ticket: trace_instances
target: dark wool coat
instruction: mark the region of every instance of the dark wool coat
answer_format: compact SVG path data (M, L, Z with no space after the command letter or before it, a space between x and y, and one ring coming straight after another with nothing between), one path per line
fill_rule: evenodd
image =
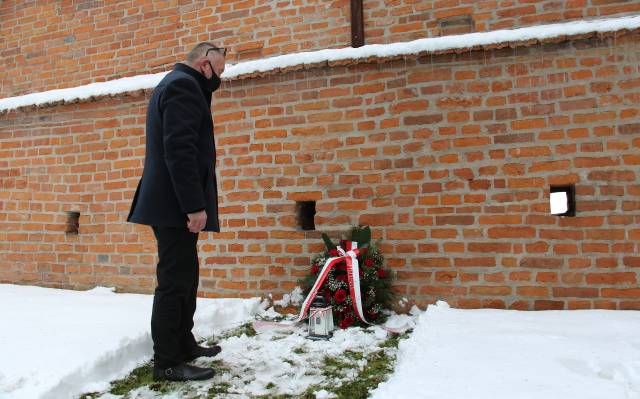
M172 227L187 227L187 214L205 209L207 214L207 221L204 231L220 231L218 218L217 183L215 169L215 144L213 134L213 121L211 115L211 98L210 83L201 73L184 64L176 64L175 68L160 82L153 92L147 111L146 128L146 149L143 174L136 191L127 221L146 225Z

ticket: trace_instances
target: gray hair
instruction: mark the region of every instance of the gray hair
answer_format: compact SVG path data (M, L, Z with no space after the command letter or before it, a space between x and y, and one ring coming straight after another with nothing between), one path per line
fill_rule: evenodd
M206 54L207 50L211 48L217 48L217 46L210 42L201 42L194 47L187 55L187 62L194 63L198 59Z

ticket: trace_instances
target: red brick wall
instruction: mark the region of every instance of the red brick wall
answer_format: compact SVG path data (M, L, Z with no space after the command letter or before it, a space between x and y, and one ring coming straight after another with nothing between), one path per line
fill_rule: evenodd
M121 77L166 70L197 42L208 40L230 47L230 62L323 48L350 46L350 13L349 0L221 0L201 1L79 0L59 2L49 1L5 0L0 3L0 91L0 97L5 97L78 85ZM621 0L364 0L365 35L367 43L387 43L468 31L464 26L442 27L442 19L466 17L476 31L483 31L594 17L636 14L640 12L640 3Z
M364 0L367 43L383 43L412 40L454 33L478 32L514 28L575 20L639 14L640 10L640 2L622 0ZM456 31L456 24L448 27L441 23L447 20L458 19L468 15L471 30L463 29Z
M201 235L202 294L216 296L248 296L291 291L297 278L309 271L310 256L322 248L318 231L343 232L358 222L371 225L391 268L397 271L397 292L421 305L441 298L461 307L505 307L523 309L640 308L640 179L640 33L605 40L593 39L528 47L300 71L249 80L225 82L214 101L223 233ZM149 229L124 223L142 166L146 96L117 98L0 115L0 281L82 288L96 284L115 285L124 290L150 292L154 284L155 243ZM577 216L562 218L549 214L549 185L576 184ZM298 231L295 219L295 200L317 200L316 232ZM79 236L64 235L65 211L81 211Z

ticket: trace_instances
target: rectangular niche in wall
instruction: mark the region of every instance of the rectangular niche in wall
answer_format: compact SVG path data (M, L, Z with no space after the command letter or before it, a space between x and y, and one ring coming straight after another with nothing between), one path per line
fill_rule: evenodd
M561 216L575 216L575 189L573 185L569 185L565 186L550 186L550 207L552 215Z
M70 211L66 213L66 220L65 233L68 235L77 235L79 232L79 224L80 212Z
M296 201L297 224L299 229L304 230L315 230L315 221L314 221L316 210L316 201Z

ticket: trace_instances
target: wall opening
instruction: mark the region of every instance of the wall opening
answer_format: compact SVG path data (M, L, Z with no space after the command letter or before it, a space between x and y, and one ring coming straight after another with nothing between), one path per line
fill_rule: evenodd
M65 213L67 217L66 222L65 233L68 235L77 235L79 231L79 222L80 212L70 211Z
M566 186L550 186L550 207L552 215L561 216L575 216L575 189L573 185Z
M315 226L316 202L314 201L296 201L297 220L297 224L299 229L304 230L315 230Z

